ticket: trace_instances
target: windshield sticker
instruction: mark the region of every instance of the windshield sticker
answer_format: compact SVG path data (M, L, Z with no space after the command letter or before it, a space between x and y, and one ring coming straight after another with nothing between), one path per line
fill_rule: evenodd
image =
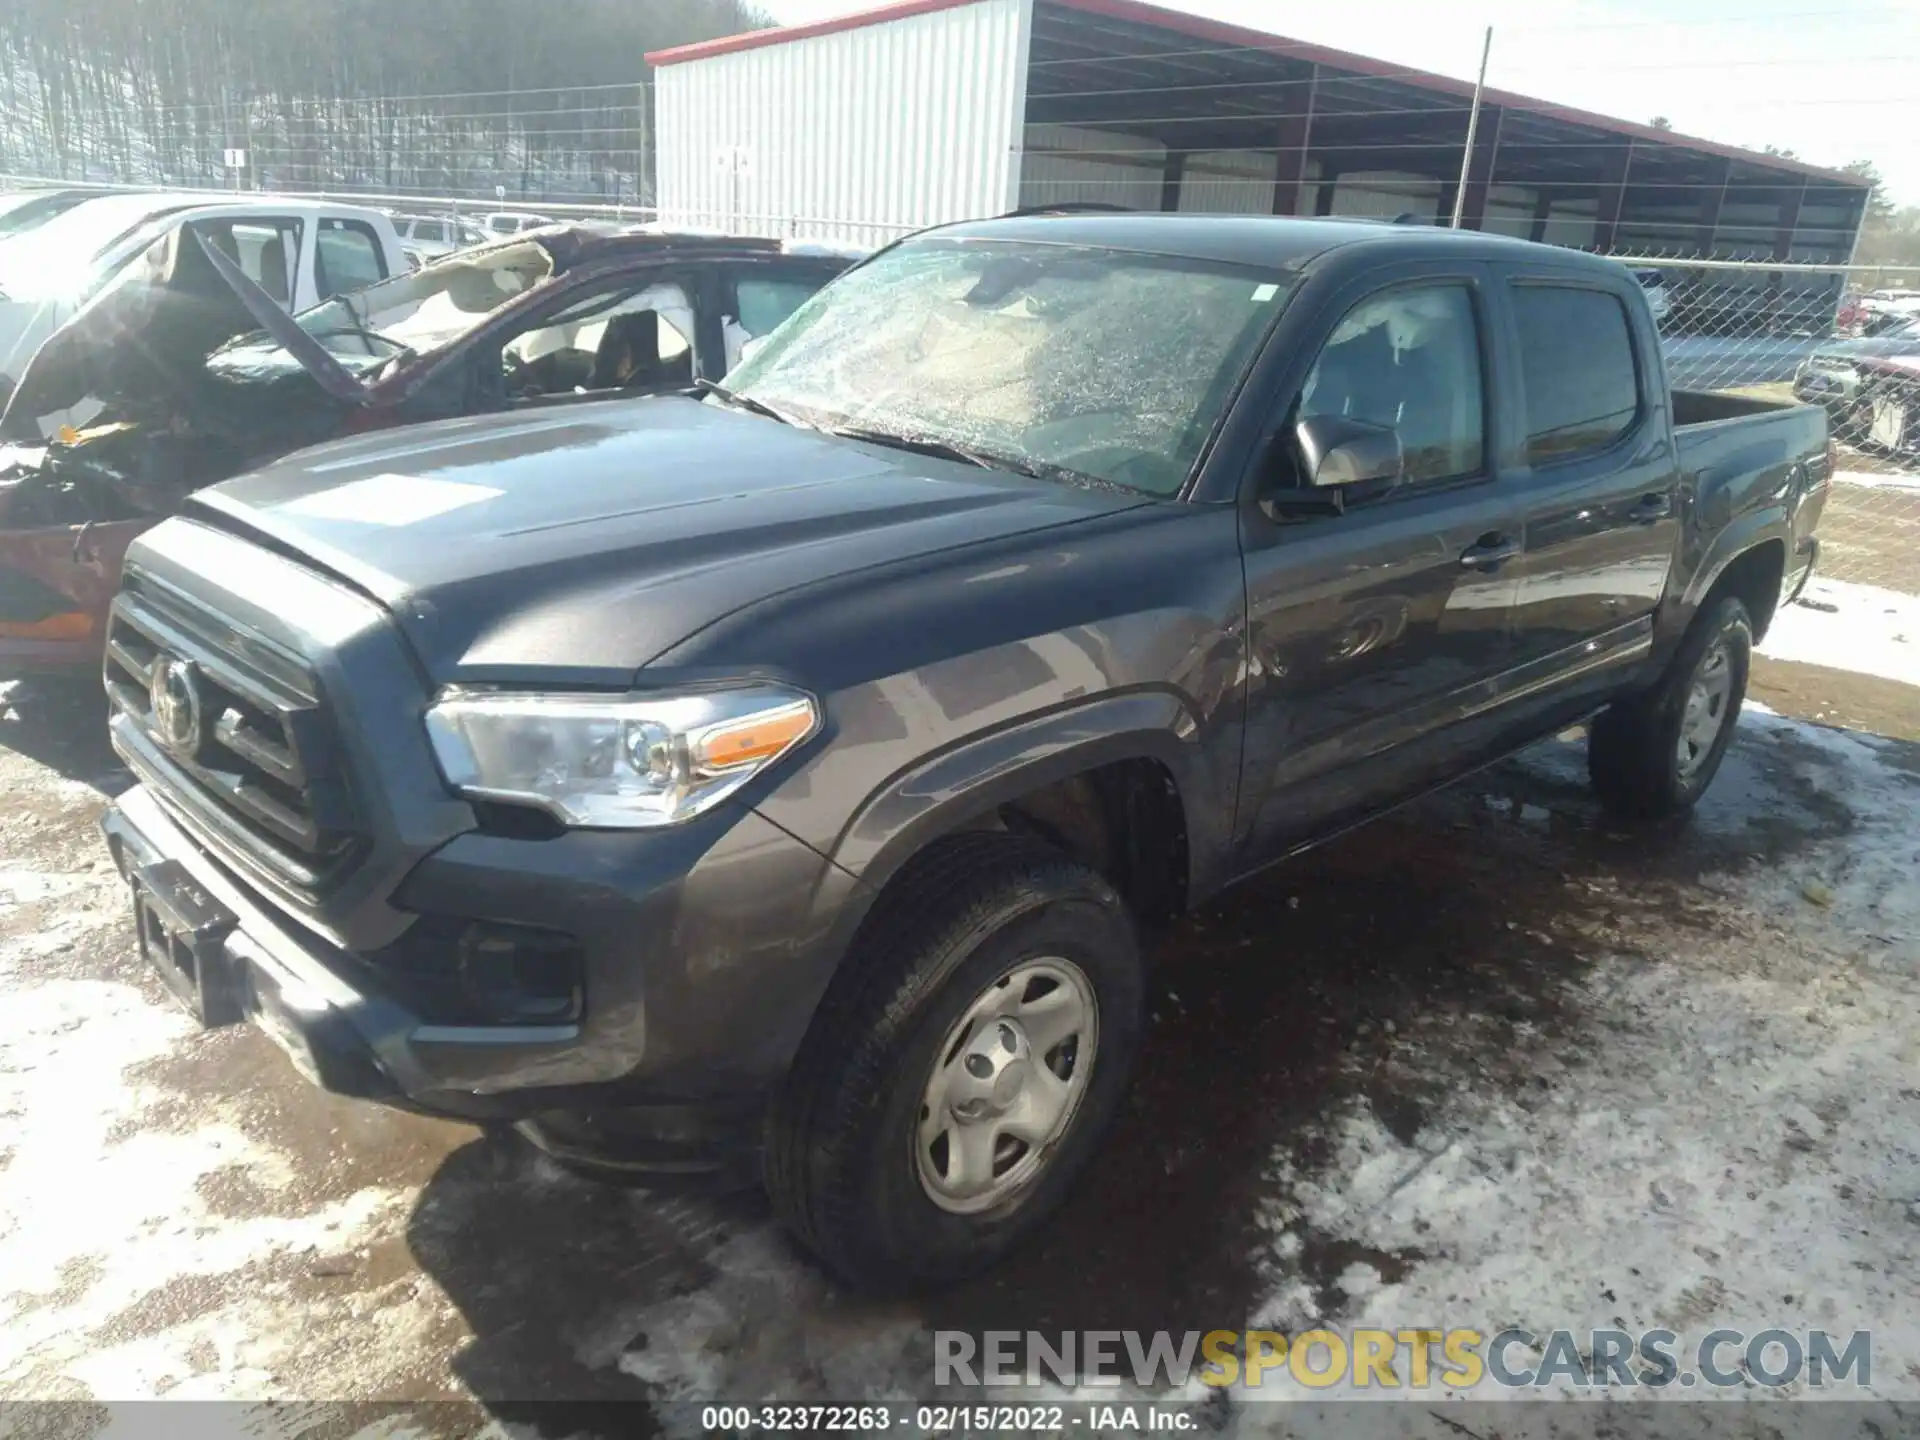
M1252 297L1253 303L1265 303L1271 301L1278 293L1279 289L1278 285L1271 283L1262 283L1255 288Z
M489 487L388 472L303 496L280 507L283 512L309 518L393 527L412 525L500 495L502 491Z

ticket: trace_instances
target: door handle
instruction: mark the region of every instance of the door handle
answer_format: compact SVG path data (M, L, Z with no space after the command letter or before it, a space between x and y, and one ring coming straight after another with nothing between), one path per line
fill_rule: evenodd
M1460 557L1460 563L1463 567L1491 571L1519 554L1521 547L1519 541L1509 536L1494 536L1485 538L1463 551Z
M1654 493L1643 496L1628 512L1628 519L1635 524L1651 524L1672 515L1672 499L1667 493Z

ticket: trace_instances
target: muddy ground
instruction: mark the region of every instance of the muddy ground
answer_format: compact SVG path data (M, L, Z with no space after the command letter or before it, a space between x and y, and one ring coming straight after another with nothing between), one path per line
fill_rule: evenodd
M559 1170L513 1137L407 1117L318 1094L251 1028L196 1033L134 956L124 897L93 828L107 795L123 784L91 694L51 688L19 695L0 732L0 1399L112 1400L159 1396L347 1403L250 1411L254 1433L352 1433L380 1402L453 1402L417 1412L432 1433L466 1434L491 1421L556 1435L594 1428L594 1403L708 1398L841 1399L924 1392L933 1328L1177 1330L1361 1319L1427 1305L1427 1323L1652 1323L1881 1323L1890 1335L1879 1394L1920 1399L1920 1346L1896 1364L1915 1254L1912 1139L1919 1092L1894 1081L1920 1032L1911 885L1920 745L1834 741L1826 731L1754 717L1694 825L1630 832L1601 819L1579 781L1577 748L1558 742L1250 883L1154 942L1158 977L1150 1038L1127 1109L1092 1171L1038 1241L986 1279L929 1300L877 1306L833 1292L770 1224L758 1195L662 1195L589 1183ZM1755 696L1788 713L1920 741L1920 689L1782 661L1759 668ZM1669 1107L1691 1085L1744 1095L1760 1145ZM1354 1203L1371 1165L1412 1156L1398 1201ZM41 1416L61 1433L97 1433L101 1414L83 1405ZM1496 1244L1472 1220L1524 1199ZM1816 1242L1795 1228L1810 1204L1832 1221ZM1621 1124L1596 1155L1566 1139ZM1798 1207L1741 1199L1805 1189ZM1686 1178L1691 1155L1728 1179ZM1599 1251L1554 1229L1563 1214ZM1871 1155L1843 1148L1851 1124Z

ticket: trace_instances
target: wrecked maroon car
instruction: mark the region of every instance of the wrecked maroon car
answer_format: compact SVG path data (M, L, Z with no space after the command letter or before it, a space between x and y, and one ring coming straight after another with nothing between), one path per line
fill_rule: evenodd
M37 352L0 419L0 675L98 664L105 616L128 543L199 489L301 448L355 432L508 409L669 392L720 378L761 338L856 257L849 252L732 237L559 225L458 254L288 316L220 248L187 225L135 261Z

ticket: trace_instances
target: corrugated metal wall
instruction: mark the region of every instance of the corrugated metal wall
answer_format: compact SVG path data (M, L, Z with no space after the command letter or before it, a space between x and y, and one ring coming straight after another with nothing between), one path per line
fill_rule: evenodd
M853 29L663 66L656 74L659 203L663 222L872 246L920 226L1003 212L1010 197L1017 115L1024 106L1023 0L981 0L971 4Z
M1272 214L1278 158L1275 154L1252 151L1226 151L1189 154L1186 160L1179 195L1179 209L1186 213Z
M1148 211L1160 209L1166 149L1150 139L1118 132L1054 124L1025 125L1025 150L1019 199L1022 206L1092 202Z
M1330 211L1334 216L1387 219L1410 212L1427 219L1437 219L1442 182L1416 174L1392 171L1343 172L1334 187Z

